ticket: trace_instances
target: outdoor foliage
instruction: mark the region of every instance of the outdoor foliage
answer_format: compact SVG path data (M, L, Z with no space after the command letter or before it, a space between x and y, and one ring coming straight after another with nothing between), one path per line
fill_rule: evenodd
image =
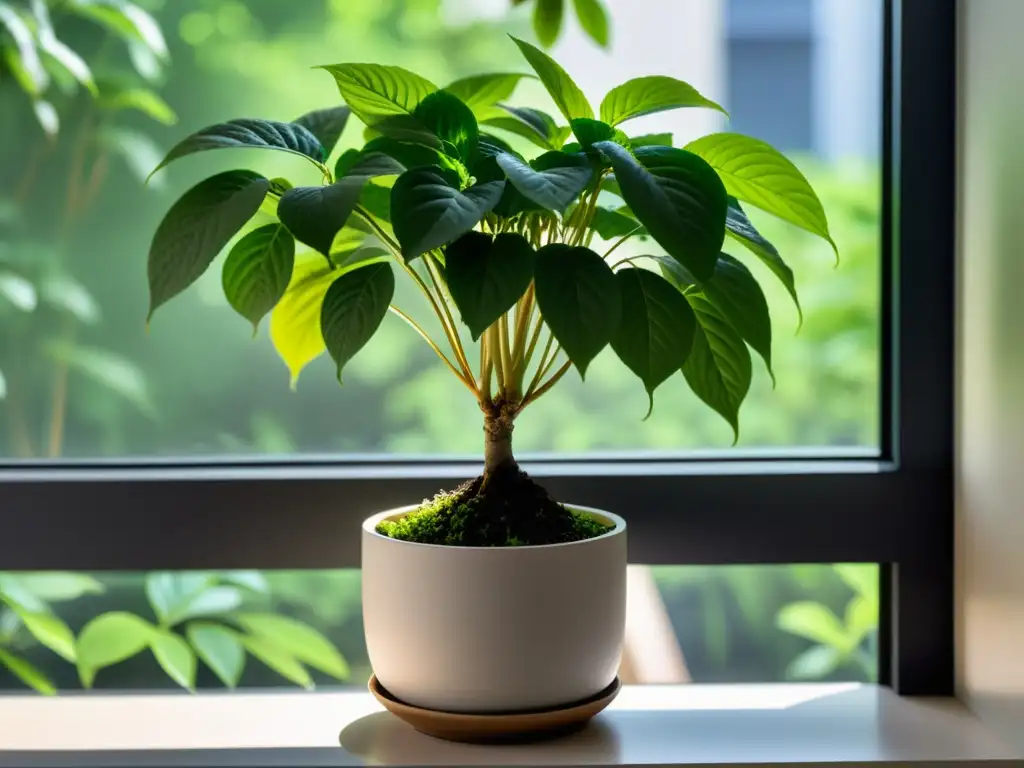
M727 236L774 272L796 301L792 271L746 216L741 200L832 243L823 206L794 163L762 141L733 133L711 134L674 149L671 136L629 136L616 126L638 116L684 107L722 108L682 81L666 77L637 78L612 89L601 103L599 120L584 94L557 63L531 44L512 38L569 125L535 109L503 105L521 75L478 75L440 88L421 76L394 65L346 64L326 66L347 105L319 110L288 121L237 119L209 126L177 143L160 165L214 149L255 148L290 153L307 159L324 179L319 186L298 186L248 170L227 170L195 185L174 204L157 229L149 253L150 314L198 280L236 233L258 214L273 219L236 242L224 265L223 286L230 304L255 326L269 312L271 338L295 379L306 364L326 350L336 363L339 382L345 366L371 339L389 310L407 322L478 401L488 426L487 471L512 457L508 443L513 420L575 366L583 379L592 360L608 345L640 380L648 396L650 416L656 388L680 371L694 393L739 432L739 409L752 380L749 346L771 367L771 320L762 289L745 264L721 250ZM450 353L394 301L396 280L389 256L423 293L438 319ZM367 125L363 149L343 151L331 167L327 164L350 113ZM639 236L651 237L665 252L607 260L624 241ZM528 161L490 128L527 137L546 151ZM479 344L479 364L471 365L455 313ZM589 248L596 236L617 240L602 256ZM598 202L610 193L625 202L611 209Z

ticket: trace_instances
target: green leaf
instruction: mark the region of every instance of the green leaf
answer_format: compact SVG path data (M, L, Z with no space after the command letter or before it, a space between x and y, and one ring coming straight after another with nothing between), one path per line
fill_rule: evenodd
M383 136L372 140L364 146L362 154L380 153L389 157L398 163L404 169L398 173L410 169L425 166L445 166L445 158L441 153L434 149L413 143L400 141L389 137Z
M601 207L595 208L593 218L591 222L591 227L603 240L614 240L632 233L641 238L646 238L648 233L638 220L628 213L628 207L623 206L614 210Z
M146 648L155 630L153 626L136 615L125 612L110 612L99 616L88 622L79 635L76 645L79 673L84 687L91 688L96 673L101 669L136 655Z
M273 309L286 290L293 270L295 246L294 239L282 224L274 223L253 230L235 244L225 261L222 272L222 287L230 305L253 325L253 333L257 331L260 320Z
M644 146L672 146L673 138L673 133L657 133L653 134L646 134L634 137L628 139L630 146L634 149Z
M223 571L218 574L221 580L244 588L256 593L263 594L268 594L270 590L269 582L266 577L261 571L253 570L235 570L233 571Z
M756 279L743 264L727 254L723 253L719 256L713 277L704 283L702 289L705 296L753 349L761 355L773 380L771 357L771 323L767 301Z
M791 661L786 670L786 678L800 680L819 680L826 677L834 671L841 661L840 655L832 648L821 644L807 649Z
M693 312L684 296L672 285L654 272L636 268L626 268L616 272L615 277L621 297L621 320L611 339L611 346L623 363L642 380L649 397L649 408L645 420L653 410L655 389L683 367L692 347L696 322Z
M603 141L594 145L609 159L625 200L637 218L661 246L700 280L711 278L724 239L727 199L722 183L712 168L700 158L684 150L654 146L637 148L635 157L615 142Z
M327 350L336 364L338 381L342 383L342 372L345 365L374 335L387 312L393 297L395 285L394 275L390 265L386 263L372 263L352 269L342 274L332 283L323 300L320 319L321 330Z
M571 129L581 145L581 149L590 150L596 142L610 141L624 147L628 152L631 148L629 138L621 131L601 121L588 118L578 118L571 121Z
M411 114L417 105L428 95L438 89L434 84L419 75L397 66L352 63L326 66L322 67L334 76L342 97L355 115L367 126L371 126L388 117Z
M621 295L614 273L599 255L586 248L551 243L538 251L535 270L535 294L542 316L556 339L583 377L590 362L611 340L619 324L621 312Z
M270 338L278 354L289 369L291 388L295 388L301 369L326 350L320 325L321 308L325 294L334 280L343 270L330 267L321 257L310 254L304 254L296 257L294 270L288 289L271 313L270 324Z
M97 302L85 287L67 275L57 275L46 279L40 287L43 300L55 309L66 312L80 322L87 324L94 324L98 321L100 312Z
M871 564L837 564L832 567L836 573L856 595L877 599L879 591L878 566Z
M38 301L38 296L34 285L24 277L11 272L0 272L0 295L16 308L25 312L31 312L36 308Z
M510 154L498 154L495 159L507 176L509 181L522 195L546 209L564 213L567 206L578 198L593 176L593 169L585 156L552 151L535 159L532 167Z
M711 303L706 297L699 293L688 293L686 297L690 303L697 320L693 346L682 371L692 391L705 403L725 418L734 430L734 437L737 441L739 434L738 417L739 408L749 389L752 374L750 354L741 336Z
M163 630L156 630L151 635L149 642L150 648L159 665L171 679L180 686L190 691L194 690L197 662L195 653L184 639L169 631Z
M73 600L86 594L101 594L104 590L103 585L94 578L84 573L68 572L29 572L19 574L18 579L24 588L43 600L56 602Z
M237 633L229 628L216 624L204 622L191 622L187 627L186 632L188 639L199 657L217 676L228 688L233 689L237 686L245 667L245 649Z
M869 633L877 629L879 618L879 606L878 601L870 597L857 595L847 604L844 616L846 631L850 639L851 650L855 650Z
M446 247L445 274L449 290L463 321L470 329L473 340L477 340L492 323L514 306L530 285L534 272L535 252L523 236L510 233L499 234L493 241L489 235L477 232L469 232Z
M348 169L345 175L331 185L310 187L295 187L285 192L278 204L278 216L281 221L298 240L314 248L325 256L329 256L333 240L346 224L359 202L367 182L374 177L401 174L405 168L389 156L376 152L365 154Z
M348 679L350 672L347 664L333 644L314 628L289 617L266 613L238 614L237 620L249 633L272 643L300 661L340 680Z
M501 129L522 137L543 149L556 150L562 147L571 130L569 126L559 127L551 116L541 110L525 107L514 107L506 105L497 105L508 115L490 117L484 120L485 125Z
M267 638L260 636L242 636L241 641L247 650L256 658L282 677L308 690L312 689L314 685L309 673L295 657Z
M76 659L74 635L65 623L55 615L47 613L34 613L15 608L16 612L28 631L40 643L68 661L74 663Z
M49 77L39 56L31 30L23 18L6 2L0 2L0 27L5 28L13 40L14 44L13 54L16 58L27 80L25 85L30 94L39 94L45 89L49 81Z
M729 194L736 197L824 239L831 245L838 260L838 249L830 234L824 209L812 187L795 165L777 150L761 140L733 133L717 133L697 139L686 146L687 150L700 156L718 172Z
M164 125L174 125L177 121L177 116L168 104L157 94L151 90L143 88L115 89L112 93L108 93L106 88L101 86L99 106L110 111L131 110L137 111Z
M81 84L95 96L98 92L89 66L76 52L57 38L51 21L47 3L43 0L33 0L31 7L37 23L37 29L36 36L40 50L47 56L54 61L73 78L76 82Z
M307 129L300 124L257 119L237 119L206 127L183 140L173 147L153 172L154 173L175 160L194 153L218 149L253 148L278 150L300 155L312 160L319 168L326 159L326 151L317 138Z
M44 347L45 352L51 359L63 362L73 371L83 374L98 384L132 404L143 414L152 417L156 414L143 371L134 362L119 354L109 350L72 344L61 341L52 341Z
M559 109L568 121L578 118L594 118L593 110L583 93L562 67L546 54L534 46L522 40L511 37L536 73Z
M397 179L392 189L391 202L392 224L406 261L410 261L424 253L447 244L473 228L499 202L505 183L500 181L478 184L461 192L457 187L458 181L452 172L434 168L423 167L410 170Z
M650 76L632 79L612 89L605 97L600 106L601 120L612 125L616 125L627 120L642 116L679 108L696 107L707 107L728 114L720 105L702 96L697 90L687 83L667 76Z
M609 43L609 23L607 13L600 0L575 0L575 10L582 29L591 39L603 48L607 48Z
M57 689L51 681L39 670L28 661L0 647L0 665L4 666L16 677L28 686L43 695L54 695Z
M149 572L145 579L145 592L150 605L160 622L168 625L176 623L187 613L188 607L197 596L214 584L212 575L196 572L173 573L169 572Z
M803 315L795 285L795 278L792 270L783 260L774 246L758 232L734 197L729 196L726 223L726 234L749 249L782 283L792 298L798 312L799 324L802 325Z
M150 305L147 322L160 306L187 288L203 274L217 255L237 232L258 210L269 188L270 180L250 171L236 170L221 173L204 180L185 193L171 208L158 227L150 248L148 266Z
M562 29L564 13L564 0L535 0L533 19L533 29L541 45L546 48L550 48L556 41Z
M127 41L141 43L160 59L166 60L169 56L166 42L156 20L147 12L140 7L126 0L77 0L68 5L69 10L94 20Z
M833 648L841 654L845 654L852 650L846 630L832 611L822 604L810 601L800 601L784 606L776 617L776 623L779 628L790 633Z
M456 80L443 89L456 97L472 110L478 118L492 114L491 107L510 97L521 80L532 76L520 73L493 73L472 76Z
M60 122L58 114L55 107L50 102L40 99L33 100L33 110L38 122L46 134L51 137L56 136L59 130Z
M467 162L475 151L480 137L476 119L471 109L451 93L441 90L426 96L416 107L412 116L441 141L442 147L446 153Z
M337 106L308 112L295 119L293 123L306 129L318 140L324 151L324 160L332 153L344 129L351 114L351 109L346 106Z

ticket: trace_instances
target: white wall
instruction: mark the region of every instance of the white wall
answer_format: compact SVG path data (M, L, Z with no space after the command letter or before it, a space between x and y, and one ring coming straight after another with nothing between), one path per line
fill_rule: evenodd
M958 360L958 680L962 697L992 726L1024 752L1024 235L1024 43L1024 0L961 0L960 159L961 163L959 229L960 290Z

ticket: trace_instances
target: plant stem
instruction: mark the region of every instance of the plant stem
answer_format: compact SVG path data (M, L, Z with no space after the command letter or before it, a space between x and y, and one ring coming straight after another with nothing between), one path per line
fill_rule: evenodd
M508 314L500 316L498 323L499 329L499 347L502 364L504 371L504 390L507 395L512 395L517 394L519 384L516 380L514 367L511 354L509 332Z
M485 447L484 486L492 474L504 465L515 465L511 442L515 413L503 406L495 411L487 412L484 419Z
M402 319L413 328L447 366L456 377L474 393L474 395L478 395L478 390L471 380L467 380L463 373L461 373L424 330L410 317L394 305L390 305L388 309Z
M529 343L524 354L523 363L524 374L529 364L532 359L543 328L543 318L538 311L532 335L531 334Z
M443 310L448 330L450 334L449 339L453 344L453 351L466 377L472 380L473 374L462 344L460 335L450 308L442 287L441 282L432 259L429 254L423 257L426 261L427 270L438 299Z
M489 327L486 332L490 358L493 362L495 370L499 397L506 395L505 381L504 361L501 352L499 323L496 322Z
M481 404L490 401L491 397L490 387L491 377L493 370L493 362L491 356L486 333L481 338L479 343L480 349L480 376L478 384L478 393Z
M525 370L524 357L534 306L534 286L531 282L526 292L517 306L512 359L517 372L517 378L521 379L521 373Z
M554 338L553 333L550 335L539 360L537 369L526 391L526 396L529 396L537 386L550 366L550 362L548 360L548 356L554 343Z
M548 391L567 373L571 366L571 361L567 360L559 370L544 384L524 399L518 408L521 410L531 403L535 401Z
M615 242L604 255L604 259L611 255L615 250L627 240L635 235L642 228L642 224L638 226Z

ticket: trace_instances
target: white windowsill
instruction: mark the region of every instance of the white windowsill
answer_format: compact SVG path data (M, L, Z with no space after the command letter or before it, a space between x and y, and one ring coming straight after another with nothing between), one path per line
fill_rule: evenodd
M1024 765L962 705L951 699L902 699L883 688L850 684L625 687L611 707L581 733L537 745L483 746L452 744L421 735L383 711L366 692L290 693L286 692L126 695L74 695L49 699L25 695L0 696L0 766L341 766L370 764L407 766L522 765L710 766L831 765L862 766L933 765L940 762L945 766Z

